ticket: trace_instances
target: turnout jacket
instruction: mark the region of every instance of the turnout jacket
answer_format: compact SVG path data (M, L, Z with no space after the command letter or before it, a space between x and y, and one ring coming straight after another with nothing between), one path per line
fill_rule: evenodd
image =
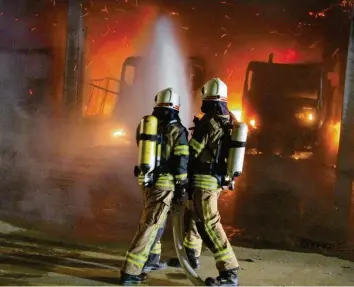
M200 120L196 122L195 128L191 139L189 143L190 152L189 173L191 181L193 187L209 190L218 190L221 186L221 175L217 174L213 168L213 166L216 162L218 154L218 150L220 147L220 141L225 132L224 125L229 124L231 120L233 122L234 118L229 115L223 115L211 117L205 114Z

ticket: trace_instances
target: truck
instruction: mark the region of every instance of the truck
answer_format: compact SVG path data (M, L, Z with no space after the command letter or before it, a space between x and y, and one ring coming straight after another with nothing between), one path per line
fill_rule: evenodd
M282 63L274 63L273 59L274 55L270 53L268 62L252 61L247 65L242 97L243 119L249 126L248 148L258 153L272 153L290 156L297 152L313 152L318 144L326 116L326 104L323 91L325 76L322 63L298 63L294 64Z
M122 66L121 71L120 78L115 78L109 77L91 80L88 87L86 103L83 113L86 122L89 127L93 138L89 141L97 145L130 145L134 140L137 123L136 117L140 117L143 115L130 116L134 112L129 107L129 102L136 96L135 85L136 78L143 60L141 56L132 56L125 59ZM197 96L197 92L206 80L207 74L206 65L203 59L192 56L187 58L187 71L191 84L191 94L193 98L193 104L199 108L201 103L201 98Z

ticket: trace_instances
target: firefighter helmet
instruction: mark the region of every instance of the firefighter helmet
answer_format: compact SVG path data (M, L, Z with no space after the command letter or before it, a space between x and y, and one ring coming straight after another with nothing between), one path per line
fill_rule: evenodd
M178 94L176 94L172 88L168 88L159 92L155 97L155 107L163 107L173 109L179 111L180 107L180 98Z
M227 86L223 81L218 78L213 78L204 84L202 88L202 100L207 100L216 101L227 102L227 95L228 91L227 90Z

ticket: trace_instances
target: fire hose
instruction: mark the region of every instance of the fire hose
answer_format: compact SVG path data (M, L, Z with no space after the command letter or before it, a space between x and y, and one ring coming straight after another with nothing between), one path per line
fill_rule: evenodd
M205 286L205 282L194 270L189 263L187 255L183 244L184 238L184 217L185 205L183 204L178 205L174 204L172 208L172 221L173 235L174 243L178 259L188 279L192 282L194 286Z

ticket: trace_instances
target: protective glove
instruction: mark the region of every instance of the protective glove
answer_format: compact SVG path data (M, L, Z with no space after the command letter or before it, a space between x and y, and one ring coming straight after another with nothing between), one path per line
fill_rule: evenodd
M182 184L179 183L175 184L175 189L174 193L173 204L177 204L179 205L183 204L185 199L186 193L186 184Z
M232 191L234 191L236 178L237 178L242 175L240 174L242 173L235 173L234 175L230 180L228 189Z
M235 181L236 177L233 178L225 180L224 181L222 184L222 190L226 190L224 191L228 190L233 191L235 186Z
M232 191L234 190L235 186L235 178L232 178L234 179L230 179L232 180L230 181L228 189Z

